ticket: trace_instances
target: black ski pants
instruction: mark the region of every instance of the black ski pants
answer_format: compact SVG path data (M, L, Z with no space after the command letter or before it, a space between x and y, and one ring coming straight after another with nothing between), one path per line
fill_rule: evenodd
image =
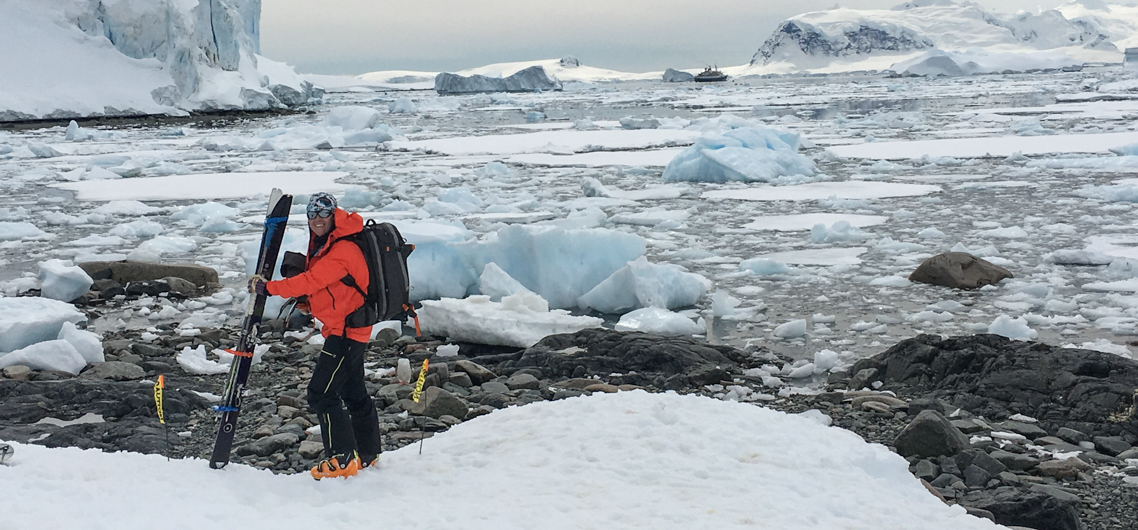
M307 399L310 407L317 416L321 427L321 434L326 456L349 455L358 450L360 457L369 458L377 455L382 451L377 412L374 402L367 392L364 381L364 356L365 344L338 336L328 337L317 359L315 368L307 390Z

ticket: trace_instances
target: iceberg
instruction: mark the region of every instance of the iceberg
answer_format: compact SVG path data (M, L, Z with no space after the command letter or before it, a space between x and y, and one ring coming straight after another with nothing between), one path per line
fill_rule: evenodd
M697 274L690 273L680 266L672 264L652 264L642 256L634 261L631 261L578 299L578 305L583 309L592 309L605 313L620 313L633 309L653 307L668 309L695 305L706 292L710 283L707 279Z
M444 298L440 300L424 300L418 313L423 333L448 337L448 341L508 346L523 348L532 346L546 336L555 334L574 333L583 329L600 327L603 321L599 318L584 316L574 316L563 310L542 310L548 307L547 302L538 295L528 292L520 292L503 298L501 303L492 302L489 296L475 295L464 299Z
M64 302L70 302L84 295L94 283L92 278L82 269L68 260L51 259L39 263L39 278L42 283L41 296Z
M85 321L86 317L72 305L52 299L31 297L20 297L16 298L0 297L0 352L11 352L39 342L58 339L65 321L73 324Z
M498 302L504 297L520 292L530 292L521 283L511 277L495 263L488 263L479 278L479 289L482 295L490 296L492 301Z
M680 314L659 307L647 307L624 314L613 328L618 331L638 331L642 332L672 335L691 335L705 333L705 327Z
M444 72L437 75L435 79L435 90L441 95L465 94L487 92L513 92L558 91L562 89L561 83L555 78L550 78L542 66L531 66L506 77L489 77L475 74L468 77Z
M817 172L814 162L797 152L799 147L799 138L797 134L761 127L750 127L730 130L722 134L709 134L698 139L695 144L681 151L666 167L663 173L663 181L719 182L740 181L745 182L779 182L779 177L798 176L813 177Z
M664 73L661 80L666 83L693 82L694 80L694 75L687 72L676 70L669 67Z
M53 2L7 2L0 20L0 47L11 52L0 57L0 92L6 95L0 103L0 121L67 117L154 114L184 114L188 111L223 109L263 110L303 104L322 96L322 90L305 80L289 66L260 56L260 0L182 0L175 2L62 0ZM73 138L83 131L73 130Z
M87 364L87 362L71 343L65 340L56 339L33 344L18 350L0 356L0 369L15 365L23 365L33 369L44 370L56 370L78 375Z

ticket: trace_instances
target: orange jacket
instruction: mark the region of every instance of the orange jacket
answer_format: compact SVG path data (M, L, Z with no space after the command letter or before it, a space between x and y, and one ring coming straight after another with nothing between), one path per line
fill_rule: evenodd
M371 328L348 328L345 335L345 318L363 304L364 298L355 288L341 282L344 277L350 275L365 293L370 279L366 262L362 252L356 243L341 239L363 231L363 217L337 208L334 213L334 227L323 247L313 250L315 236L310 233L309 249L305 272L291 278L268 282L266 288L270 294L285 297L295 297L307 295L312 315L323 323L322 333L324 337L342 335L351 340L367 343L370 339Z

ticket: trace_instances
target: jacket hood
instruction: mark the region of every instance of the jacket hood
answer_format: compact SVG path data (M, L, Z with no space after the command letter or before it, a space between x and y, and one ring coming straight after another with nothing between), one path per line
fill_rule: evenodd
M323 248L329 248L331 243L337 240L362 232L364 225L364 219L357 213L350 213L338 208L334 212L334 227L328 239ZM309 230L310 238L309 242L310 248L317 237Z

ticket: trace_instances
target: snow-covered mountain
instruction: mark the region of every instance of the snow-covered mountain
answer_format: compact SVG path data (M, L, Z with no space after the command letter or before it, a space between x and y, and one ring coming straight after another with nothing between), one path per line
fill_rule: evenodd
M317 93L289 66L258 56L261 0L59 0L51 2L0 1L0 99L0 120L11 120L79 116L154 114L216 109L264 109L303 103Z
M904 66L925 65L931 57L938 65L953 64L963 73L1017 69L1060 67L1094 61L1117 62L1121 60L1121 48L1131 43L1138 25L1138 8L1110 5L1098 0L1068 3L1058 8L1037 13L1022 12L1014 15L993 13L976 4L946 0L916 0L899 5L889 10L862 10L838 8L798 15L783 22L754 55L746 70L762 70L769 73L808 70L831 70L885 69L895 64Z

